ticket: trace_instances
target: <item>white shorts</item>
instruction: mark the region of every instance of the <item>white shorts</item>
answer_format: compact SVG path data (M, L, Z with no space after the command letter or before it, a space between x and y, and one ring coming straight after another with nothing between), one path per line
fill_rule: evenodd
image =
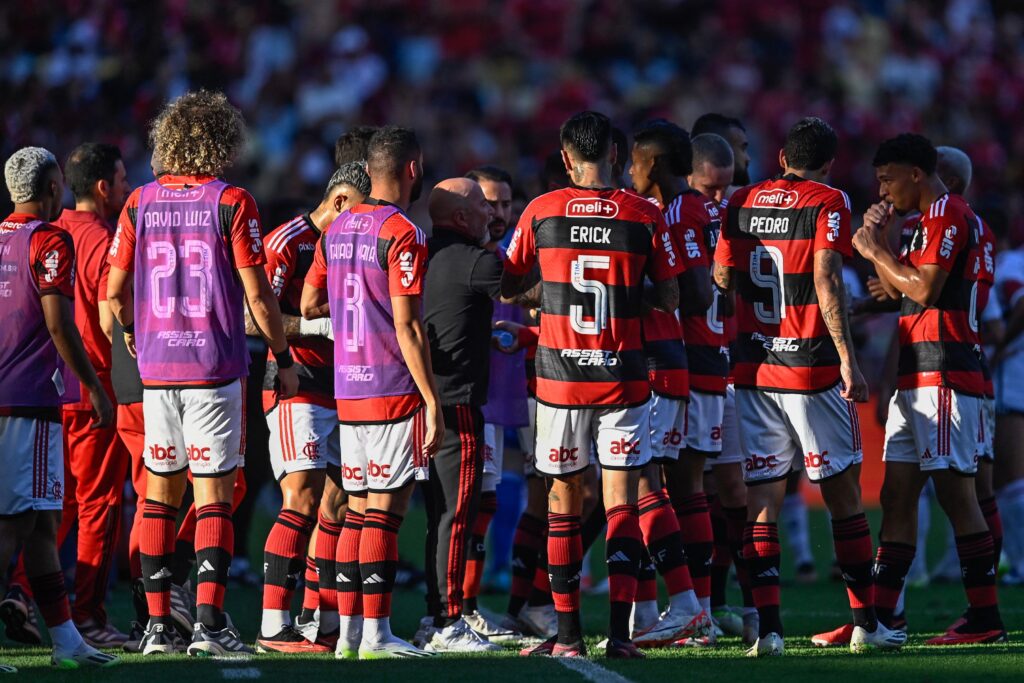
M653 452L652 457L659 462L672 461L677 461L679 457L679 452L686 444L687 414L687 404L685 400L666 397L653 393L650 402L650 418L651 440Z
M518 428L518 434L520 446L524 459L524 477L537 476L534 455L536 443L536 422L537 402L533 397L527 399L528 412L529 418L529 424Z
M994 461L994 439L996 415L995 404L995 400L991 398L983 398L983 408L981 428L982 432L981 438L980 457L989 461Z
M64 475L62 429L60 422L28 417L0 416L0 471L4 472L0 489L0 517L12 516L33 510L62 510Z
M413 480L417 467L426 467L427 462L421 462L423 442L426 430L426 411L422 407L412 415L400 421L378 424L339 424L343 488L349 493L390 491L400 489Z
M504 445L504 426L485 422L484 429L483 463L481 492L494 492L501 480L502 476Z
M715 458L722 450L722 430L725 396L697 391L691 391L688 407L686 429L686 447L705 454L711 458Z
M748 485L779 480L785 477L802 462L810 481L817 482L839 475L851 466L862 462L861 434L856 405L842 398L839 385L825 391L809 394L772 392L739 388L735 391L740 443L744 457L744 478Z
M592 446L596 445L597 461L602 468L627 470L641 468L649 462L652 456L649 403L630 408L562 408L538 404L537 412L536 470L544 475L563 475L583 470L590 465Z
M945 387L923 387L915 389L897 390L890 403L885 432L885 446L882 461L919 464L921 471L952 469L963 474L974 474L977 470L977 461L982 447L979 443L982 426L983 402L981 398L960 393Z
M240 379L226 385L208 388L147 388L143 395L143 410L145 425L144 463L147 469L157 474L171 474L189 468L194 476L217 476L229 473L244 464L243 436L244 428L244 394Z
M336 409L309 403L285 402L276 405L266 416L269 433L269 447L270 461L275 478L278 482L290 473L311 470L324 470L329 465L340 467L340 439L338 429L338 417Z
M723 412L721 436L721 453L713 459L706 460L704 469L706 473L711 471L714 466L744 464L744 455L740 444L738 431L739 425L736 410L736 392L735 387L731 382L727 387L723 403Z

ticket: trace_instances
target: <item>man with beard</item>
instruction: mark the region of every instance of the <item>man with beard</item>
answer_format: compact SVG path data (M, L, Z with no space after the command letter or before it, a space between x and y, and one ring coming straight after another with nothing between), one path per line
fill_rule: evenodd
M725 191L725 198L729 197L736 189L750 184L751 180L749 172L750 159L748 135L745 128L739 119L716 113L708 113L701 116L694 122L690 135L695 138L700 135L709 133L718 135L725 139L732 147L734 158L734 170L731 186Z

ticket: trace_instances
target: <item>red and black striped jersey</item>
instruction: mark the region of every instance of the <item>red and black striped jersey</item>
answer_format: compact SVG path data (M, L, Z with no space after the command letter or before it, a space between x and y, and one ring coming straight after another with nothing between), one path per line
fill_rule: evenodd
M814 254L824 249L836 250L845 258L852 257L849 199L843 191L791 174L737 190L730 198L715 256L716 263L735 270L737 339L733 347L733 374L736 386L782 392L811 393L828 389L840 381L840 358L820 312L814 280Z
M677 277L683 266L660 209L644 199L625 190L567 188L540 195L525 208L510 243L505 268L512 275L525 275L538 263L543 283L540 334L536 358L537 400L553 406L638 406L649 400L650 390L641 334L642 291L645 276L656 284Z
M907 242L901 246L899 262L918 268L927 265L936 265L949 274L936 303L932 306L922 306L904 295L901 300L899 324L899 344L898 389L907 389L930 386L942 386L973 395L983 395L985 387L981 364L976 312L978 289L975 267L978 263L977 231L980 220L961 197L946 193L935 200L919 221Z
M994 234L991 229L983 219L977 216L977 223L975 227L976 255L974 267L978 284L974 310L976 325L980 335L980 325L982 314L988 304L995 281L995 241ZM994 398L994 386L987 355L983 351L980 355L983 377L985 384L985 397Z

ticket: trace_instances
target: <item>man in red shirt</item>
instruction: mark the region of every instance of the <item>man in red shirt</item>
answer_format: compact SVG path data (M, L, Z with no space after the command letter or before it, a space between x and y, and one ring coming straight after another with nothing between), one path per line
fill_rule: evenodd
M95 647L119 647L128 637L109 623L103 604L107 589L110 569L118 543L125 478L131 456L117 435L116 423L103 430L91 429L91 404L85 391L78 402L65 405L63 409L65 452L65 510L58 536L59 544L78 520L78 544L73 617L84 639ZM76 253L75 320L91 363L110 397L114 394L110 383L112 318L106 300L107 252L114 231L111 223L121 211L130 189L120 151L116 146L102 143L84 143L72 152L65 165L65 177L75 199L75 210L65 210L54 224L66 230L72 237Z
M928 140L920 135L904 134L883 142L873 159L883 202L870 207L853 241L858 251L874 264L881 284L891 298L900 300L899 339L899 376L886 423L885 476L882 492L883 522L876 562L876 599L880 620L890 620L915 552L918 497L927 478L932 477L938 499L953 525L969 607L965 619L928 643L934 645L1005 642L1007 636L998 610L993 539L978 503L974 480L981 448L979 441L986 385L980 354L976 309L978 292L976 215L962 198L951 194L936 173L937 152ZM893 211L906 212L918 210L922 215L897 257L889 247L883 231Z
M45 149L29 146L18 151L5 163L5 179L15 211L0 224L0 339L0 466L4 474L0 488L0 567L6 568L19 546L24 550L26 574L54 645L52 663L61 668L115 665L120 660L86 645L73 622L55 542L63 500L63 461L59 405L78 398L79 382L89 395L91 427L106 430L112 422L112 405L91 364L75 325L70 302L74 295L74 247L69 234L47 223L59 214L64 181L54 156ZM28 615L22 603L5 599L0 614L9 632L23 628Z

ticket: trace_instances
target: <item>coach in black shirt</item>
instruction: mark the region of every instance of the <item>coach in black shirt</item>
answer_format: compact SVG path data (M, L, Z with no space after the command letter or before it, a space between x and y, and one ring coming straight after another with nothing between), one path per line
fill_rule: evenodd
M493 301L499 299L502 264L497 255L484 249L492 210L477 182L459 177L441 182L433 189L428 203L434 231L428 243L429 255L424 297L426 330L446 428L443 444L431 463L430 477L424 488L428 515L428 530L426 542L427 598L428 614L433 617L433 627L424 624L418 636L438 651L479 651L496 647L477 637L462 618L462 588L469 539L480 496L484 421L481 410L488 393L489 355Z

